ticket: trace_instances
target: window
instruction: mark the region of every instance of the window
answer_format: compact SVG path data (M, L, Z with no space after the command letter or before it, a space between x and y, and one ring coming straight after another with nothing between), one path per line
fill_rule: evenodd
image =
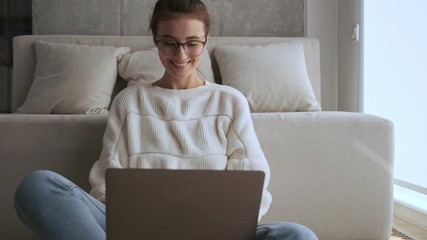
M363 2L363 42L364 46L363 57L364 112L382 116L393 121L395 128L395 200L404 205L427 215L427 66L427 14L427 1L423 0L400 1L396 0L371 0Z

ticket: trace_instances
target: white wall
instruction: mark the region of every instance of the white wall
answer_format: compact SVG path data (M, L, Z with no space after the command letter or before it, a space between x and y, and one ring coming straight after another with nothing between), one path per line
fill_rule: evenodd
M362 104L362 93L361 64L360 50L362 42L353 39L353 30L356 24L359 24L359 32L362 32L363 28L360 24L361 18L361 0L353 0L349 1L338 1L338 51L337 62L338 78L337 82L338 86L338 110L357 112L362 109L361 102Z
M361 87L359 79L360 75L360 42L355 42L351 39L353 26L357 23L360 23L360 8L361 0L348 0L344 1L336 0L307 0L307 36L319 39L320 45L322 84L322 106L323 110L329 110L333 111L337 110L344 111L359 111L361 107L359 103L361 102L359 91Z
M322 85L321 92L322 110L330 111L337 110L338 105L337 80L337 48L338 44L337 39L338 26L337 22L338 4L338 0L307 0L307 37L310 37L319 39L320 45L321 69L321 73Z

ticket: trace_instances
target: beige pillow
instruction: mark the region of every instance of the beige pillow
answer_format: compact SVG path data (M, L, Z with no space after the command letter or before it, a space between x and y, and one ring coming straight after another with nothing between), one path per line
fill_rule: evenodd
M236 88L244 94L248 100L252 112L277 112L310 111L319 111L320 107L315 97L307 72L304 53L303 44L295 41L258 46L220 46L215 49L214 55L218 63L222 79L222 84Z
M71 44L49 43L41 41L35 42L36 60L37 61L34 79L26 100L22 106L16 110L19 113L45 113L80 114L98 112L108 107L111 100L111 96L117 77L117 62L121 59L123 55L129 52L131 48L123 47L118 48L107 46L92 46Z
M160 79L163 75L165 70L159 58L157 48L152 49L144 50L131 53L125 55L122 60L119 64L118 68L119 74L123 79L128 81L128 87L137 84L150 84ZM208 51L205 49L202 54L201 58L201 62L198 69L200 78L204 79L210 82L215 82L213 73L211 60Z

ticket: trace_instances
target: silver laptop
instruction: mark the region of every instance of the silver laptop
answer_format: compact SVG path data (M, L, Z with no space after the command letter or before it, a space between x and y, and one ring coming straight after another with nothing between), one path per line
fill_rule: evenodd
M106 173L106 201L107 215L106 219L107 235L107 240L130 240L134 239L179 240L247 240L254 239L256 230L264 179L264 173L259 171L231 171L197 170L113 169L108 169Z

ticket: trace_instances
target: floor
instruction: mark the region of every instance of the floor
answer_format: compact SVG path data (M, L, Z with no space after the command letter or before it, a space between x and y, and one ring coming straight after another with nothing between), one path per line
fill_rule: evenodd
M397 217L394 217L393 220L393 228L394 228L404 234L416 240L427 240L427 230L423 229L420 228Z

